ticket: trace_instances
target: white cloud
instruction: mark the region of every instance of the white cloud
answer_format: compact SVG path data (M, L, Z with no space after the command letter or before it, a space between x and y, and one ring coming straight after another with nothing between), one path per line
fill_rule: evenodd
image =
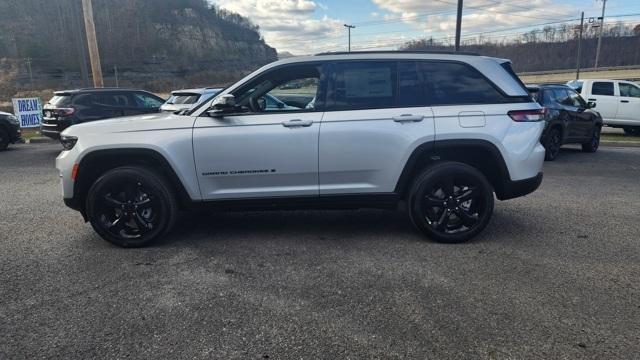
M498 30L502 28L509 28L549 22L554 20L575 17L577 11L574 7L551 0L505 1L497 0L465 0L462 24L463 34ZM404 22L431 35L452 35L455 30L456 20L456 0L371 0L382 10L386 10L390 15L385 18L402 18Z
M263 36L268 44L273 46L279 51L288 51L295 54L313 53L327 46L331 40L343 36L342 21L326 16L320 19L314 17L317 8L327 10L325 5L309 0L215 0L214 2L221 7L247 17L260 27Z

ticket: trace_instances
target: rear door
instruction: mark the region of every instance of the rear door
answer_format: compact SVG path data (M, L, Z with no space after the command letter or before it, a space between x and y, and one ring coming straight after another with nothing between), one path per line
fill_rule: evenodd
M359 60L335 62L331 66L325 114L321 124L319 144L319 178L321 195L388 193L393 192L403 167L411 153L417 146L434 139L433 115L426 96L424 75L420 73L417 62L411 61L381 60L365 61Z
M602 116L605 123L608 121L615 121L618 108L618 99L616 95L616 92L613 81L595 81L591 84L591 88L587 97L587 101L594 102L597 104L596 109Z
M620 98L619 99L618 112L616 117L618 121L623 121L636 126L640 125L640 87L630 82L618 82Z

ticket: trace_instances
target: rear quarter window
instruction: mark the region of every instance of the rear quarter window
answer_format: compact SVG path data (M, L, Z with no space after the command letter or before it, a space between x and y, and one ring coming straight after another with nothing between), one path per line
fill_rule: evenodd
M48 103L56 107L63 107L71 105L72 101L72 96L70 95L54 95L49 101Z
M509 102L507 98L477 70L469 65L458 63L436 62L421 62L422 71L426 74L427 81L430 88L430 103L435 106L440 105L488 104L501 103Z

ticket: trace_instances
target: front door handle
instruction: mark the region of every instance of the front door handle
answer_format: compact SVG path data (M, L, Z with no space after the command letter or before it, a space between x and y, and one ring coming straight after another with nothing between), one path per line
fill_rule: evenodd
M594 101L594 102L598 100L594 98L589 98L588 101Z
M291 120L283 121L281 124L285 127L308 127L312 125L314 121L310 120L293 119Z
M421 115L403 114L402 115L394 117L392 119L396 122L419 122L423 120L425 116Z
M629 103L629 100L621 100L621 103Z

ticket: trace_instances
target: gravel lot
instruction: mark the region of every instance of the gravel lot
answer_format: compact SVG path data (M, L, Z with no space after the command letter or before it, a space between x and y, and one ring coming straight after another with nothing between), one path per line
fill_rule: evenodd
M497 203L493 221L475 242L451 246L424 241L402 213L383 211L213 213L185 216L167 240L149 249L119 249L100 239L77 213L63 206L53 162L60 148L55 144L16 145L0 155L0 358L189 358L292 359L379 358L592 359L639 358L640 347L640 149L602 148L597 154L584 154L575 149L564 150L556 162L545 164L545 179L539 191L525 198Z

